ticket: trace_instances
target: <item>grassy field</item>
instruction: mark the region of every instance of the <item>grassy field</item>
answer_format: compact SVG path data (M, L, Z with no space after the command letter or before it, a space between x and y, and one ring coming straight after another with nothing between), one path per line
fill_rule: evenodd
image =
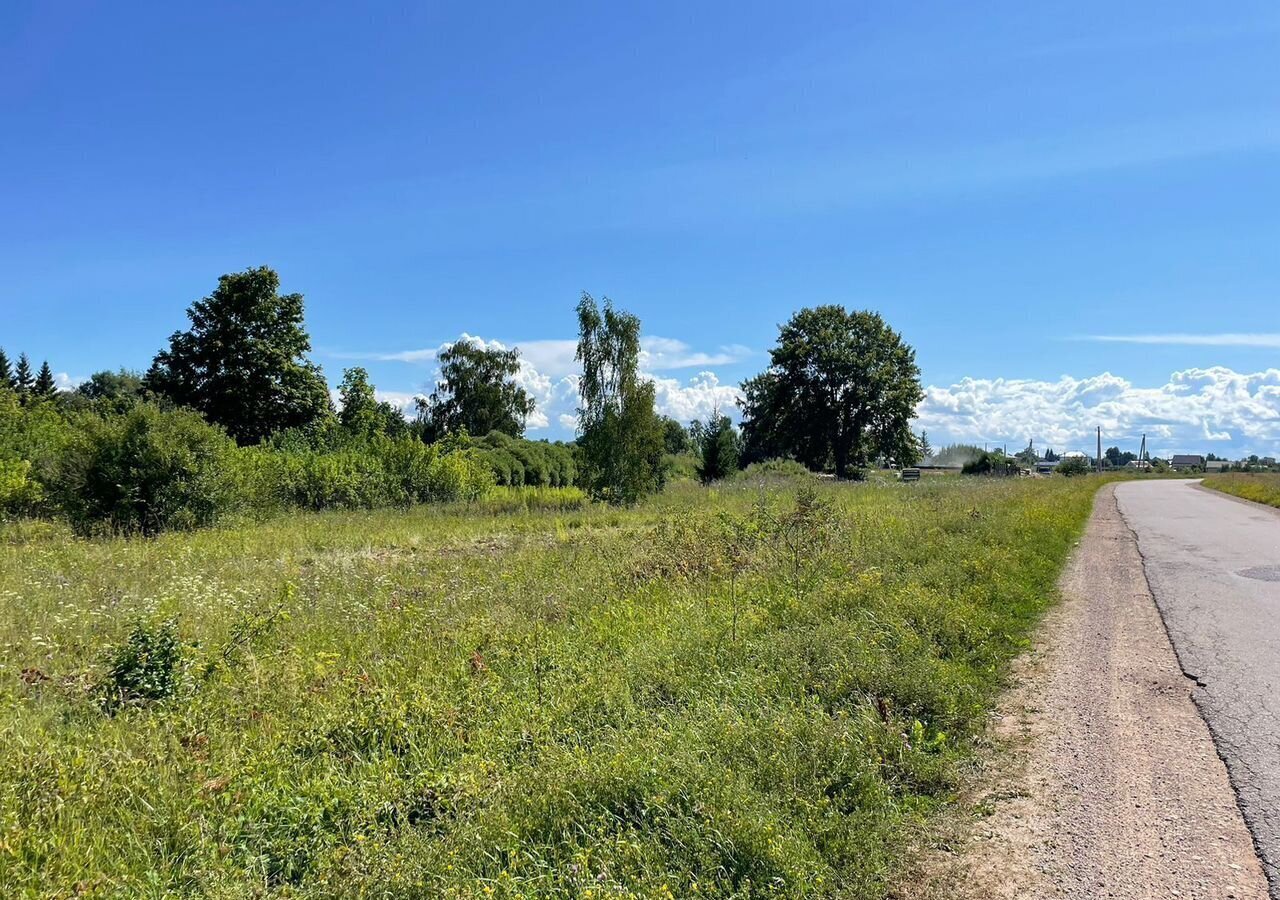
M264 524L132 540L83 541L50 524L12 524L0 532L0 880L9 896L428 897L878 897L905 870L911 849L950 799L1009 661L1052 596L1054 580L1089 511L1095 479L937 480L910 485L816 485L816 496L797 495L799 480L737 484L717 491L682 484L632 511L592 507L539 510L536 498L490 506L297 515ZM148 693L172 693L163 702L136 702Z
M1260 474L1232 473L1205 477L1202 482L1203 486L1259 503L1280 507L1280 474Z

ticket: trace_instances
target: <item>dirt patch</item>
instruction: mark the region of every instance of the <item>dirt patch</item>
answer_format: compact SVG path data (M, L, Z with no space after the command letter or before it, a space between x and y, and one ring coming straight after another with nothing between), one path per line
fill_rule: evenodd
M1267 898L1267 886L1221 759L1191 698L1192 681L1180 669L1150 593L1135 540L1116 508L1113 486L1099 492L1088 530L1061 581L1063 600L1046 615L1036 647L1017 662L1014 689L1007 694L992 727L992 742L1003 750L990 757L968 800L966 820L947 849L927 854L923 875L903 896L1035 900L1054 898Z

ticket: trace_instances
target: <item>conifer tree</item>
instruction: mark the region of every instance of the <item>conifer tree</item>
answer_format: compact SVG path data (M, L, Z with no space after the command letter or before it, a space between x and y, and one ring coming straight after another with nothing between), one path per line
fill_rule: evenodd
M0 389L14 389L16 385L13 372L8 357L0 347Z
M30 393L35 383L27 353L22 353L19 358L14 377L14 388L20 395L25 396Z
M700 458L696 466L696 471L702 483L708 483L725 478L737 470L739 461L739 438L731 420L717 409L702 427L699 451Z
M32 390L32 396L37 399L52 399L57 393L56 383L47 359L42 364Z

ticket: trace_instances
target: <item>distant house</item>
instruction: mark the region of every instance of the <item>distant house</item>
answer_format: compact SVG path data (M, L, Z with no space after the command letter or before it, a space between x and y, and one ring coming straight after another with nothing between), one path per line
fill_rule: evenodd
M1231 461L1221 460L1211 460L1204 463L1204 470L1206 473L1215 472L1222 472L1228 469L1231 465Z
M1052 474L1058 465L1058 461L1038 460L1035 465L1035 471L1037 474L1044 475Z
M1260 464L1270 467L1276 467L1276 457L1264 457L1260 459Z
M1130 460L1125 464L1125 468L1129 469L1144 470L1148 470L1152 468L1152 463L1148 460L1135 460Z
M1175 471L1184 471L1194 469L1204 470L1205 466L1205 459L1203 456L1190 454L1174 454L1170 462L1170 467Z

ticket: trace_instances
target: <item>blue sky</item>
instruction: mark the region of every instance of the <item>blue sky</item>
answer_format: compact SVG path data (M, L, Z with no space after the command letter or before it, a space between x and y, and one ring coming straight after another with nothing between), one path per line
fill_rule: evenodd
M1150 431L1158 449L1280 452L1280 8L1272 2L1226 4L584 4L412 4L7 2L0 12L0 347L44 359L74 380L102 367L143 367L220 273L266 263L305 296L316 359L336 384L345 365L367 365L380 389L400 399L431 387L432 349L463 334L526 349L528 382L544 405L534 433L562 437L572 401L573 306L580 290L607 295L642 317L663 407L677 415L702 414L765 364L778 324L804 304L877 308L915 346L930 392L919 418L934 438L1083 445L1097 422L1119 441Z

